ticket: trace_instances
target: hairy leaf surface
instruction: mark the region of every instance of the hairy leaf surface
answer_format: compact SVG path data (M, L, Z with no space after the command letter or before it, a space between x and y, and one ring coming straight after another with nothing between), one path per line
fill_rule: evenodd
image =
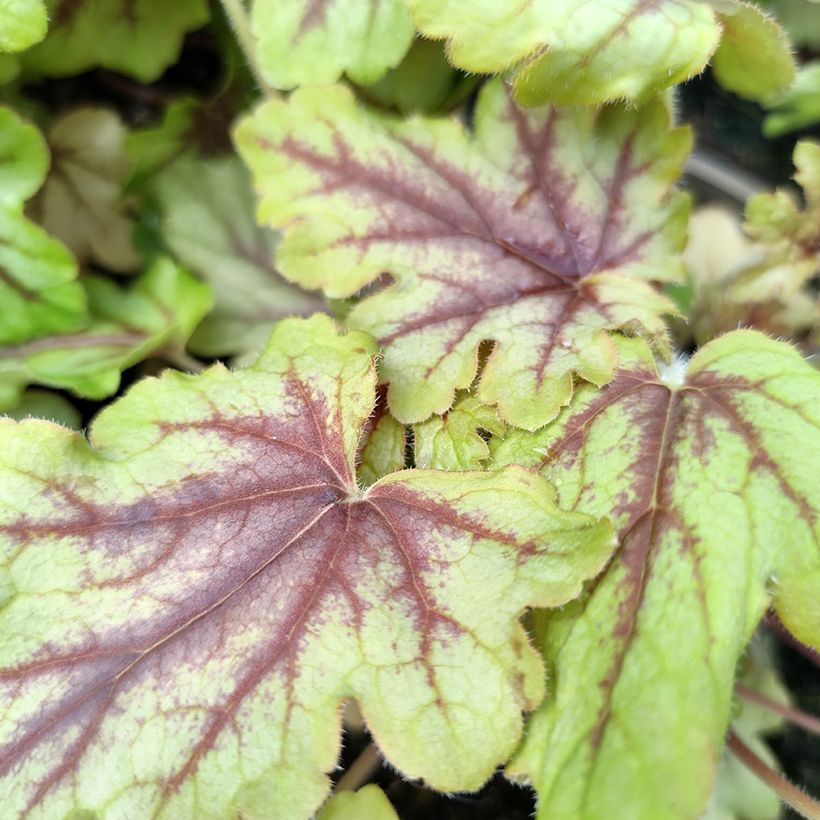
M497 82L483 88L475 113L475 135L471 135L455 120L417 117L406 121L382 117L358 107L347 89L299 90L286 102L269 102L239 126L236 139L261 191L260 218L285 231L277 253L278 267L287 278L335 297L349 296L387 272L396 282L361 300L348 316L349 325L372 332L382 344L391 411L401 422L419 422L450 407L456 389L469 386L477 371L477 346L487 338L498 343L484 370L476 395L486 404L498 404L502 416L514 424L534 429L552 418L570 397L573 373L599 384L611 378L615 352L605 330L626 327L660 337L666 333L659 315L671 307L646 281L677 278L680 266L675 254L683 242L688 199L671 189L691 142L687 129L668 129L668 113L660 102L637 111L624 108L520 110Z
M11 109L0 107L0 346L26 341L42 333L68 331L79 327L86 319L86 305L83 291L77 280L77 265L69 251L26 217L24 213L24 202L42 185L49 162L46 144L35 126L23 122Z
M18 52L26 49L43 39L46 33L48 25L47 13L43 0L0 0L0 52Z
M205 24L209 17L207 0L72 0L47 0L51 29L46 39L23 56L24 65L31 70L53 76L66 76L80 73L97 65L128 74L143 82L152 82L178 58L184 33Z
M389 474L403 469L405 465L407 439L405 426L396 420L388 411L385 388L378 388L376 404L365 425L357 469L358 480L361 485L367 487Z
M47 135L52 157L51 169L35 204L35 212L39 221L49 232L63 241L81 262L94 261L106 268L119 272L132 272L140 266L142 260L132 244L133 220L127 213L122 200L123 190L130 166L124 147L127 130L118 115L110 109L78 108L56 119Z
M193 351L211 357L241 354L262 349L276 320L285 316L313 313L323 308L323 300L285 281L273 266L277 234L255 223L254 198L247 172L240 161L234 158L205 161L185 156L161 172L155 183L161 212L160 233L163 240L179 261L209 284L214 291L215 307L202 323L191 342Z
M241 816L247 818L309 817L323 800L339 750L340 702L355 697L381 751L400 770L445 790L476 788L517 745L523 709L535 707L543 695L543 666L517 619L526 605L554 606L571 599L605 562L614 544L609 523L557 510L545 479L518 466L490 473L400 472L360 491L352 467L358 440L374 400L373 341L363 333L339 336L328 317L279 323L264 353L254 367L232 373L219 365L196 377L173 372L140 383L96 419L89 442L49 423L0 421L0 526L5 604L0 613L0 684L5 711L0 731L0 773L4 810L56 817L82 812L131 817Z
M356 82L366 84L375 82L401 61L413 39L414 28L402 0L254 0L252 15L253 31L259 41L259 56L266 79L276 88L291 89L301 85L334 83L345 73Z
M88 298L91 320L78 331L70 334L45 335L21 344L0 347L0 408L12 408L26 384L35 383L68 389L84 397L100 399L113 394L119 386L121 371L163 348L170 353L181 350L193 330L213 304L209 288L165 259L160 259L126 290L106 278L88 275L83 278L83 285Z
M512 431L498 447L494 464L519 463L540 467L558 488L560 505L611 517L619 532L620 546L606 572L588 587L584 598L555 615L541 614L535 626L556 691L530 721L526 742L511 764L512 771L527 774L539 791L539 817L600 818L616 805L628 805L630 818L688 818L700 816L708 799L730 711L735 666L756 624L770 603L798 639L820 647L820 551L815 467L820 459L820 376L791 348L753 331L735 331L702 348L685 369L680 361L659 373L647 348L638 340L623 341L623 366L612 383L599 391L585 385L555 423L535 434Z

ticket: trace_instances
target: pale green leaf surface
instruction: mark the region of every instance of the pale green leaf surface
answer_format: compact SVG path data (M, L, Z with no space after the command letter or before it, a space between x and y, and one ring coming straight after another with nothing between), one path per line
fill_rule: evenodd
M14 407L4 411L12 418L19 420L31 417L52 420L68 428L80 430L81 425L81 414L66 398L55 392L46 390L31 389L26 391ZM2 400L0 400L0 407L2 407Z
M759 4L771 12L787 32L792 43L797 47L806 45L815 48L820 47L820 13L818 15L817 0L758 0Z
M13 406L25 384L35 383L66 389L88 398L101 399L117 391L122 371L160 349L166 348L173 352L182 348L193 330L213 304L210 289L165 259L160 259L129 287L121 288L109 279L89 275L82 278L92 319L75 333L42 336L21 344L0 348L0 408Z
M132 272L140 266L141 258L134 247L132 237L134 225L123 199L123 189L131 168L125 152L126 127L114 111L100 108L77 108L55 120L47 135L53 159L48 177L34 204L33 213L48 232L64 242L81 262L93 261L108 269L118 272Z
M403 469L405 465L407 439L406 428L389 413L384 388L379 388L376 405L366 424L358 462L357 474L361 485L368 487L385 476Z
M259 42L258 53L264 75L270 84L277 88L290 89L303 85L335 83L345 72L354 82L366 84L375 82L400 62L412 42L414 29L402 0L254 0L252 11L253 31Z
M585 598L554 614L539 613L534 627L545 655L553 692L530 720L525 742L511 764L511 771L526 775L539 791L539 818L598 818L608 816L613 806L626 806L633 820L697 817L706 808L730 715L735 666L762 614L771 604L799 640L820 647L820 554L816 468L820 460L820 375L790 347L752 331L735 331L701 348L685 370L680 362L659 371L641 341L621 341L623 368L606 388L580 387L573 402L554 423L536 434L511 431L497 447L492 465L516 463L537 467L558 487L560 506L611 518L619 533L620 548L604 574L588 587Z
M711 5L695 0L625 0L565 2L558 0L472 0L407 0L416 24L425 37L448 40L448 55L455 66L471 72L494 73L512 70L516 98L527 105L549 102L566 105L600 103L622 98L643 100L702 71L717 45L721 29Z
M0 0L0 52L18 52L26 49L43 39L46 34L48 23L47 13L43 0Z
M517 620L527 605L552 606L571 600L608 559L614 540L609 524L555 507L547 481L524 468L460 474L418 470L395 473L362 492L353 473L357 444L375 398L374 342L362 332L340 336L328 317L281 321L254 367L232 372L218 365L195 377L172 372L141 382L97 417L88 440L46 422L0 422L0 540L6 601L0 612L0 684L5 711L0 730L0 784L5 812L45 819L82 811L106 817L181 817L308 818L324 800L339 751L342 701L355 698L381 752L402 772L444 790L477 788L518 744L523 710L534 707L543 695L543 664Z
M743 97L755 100L764 100L789 88L795 78L795 63L791 53L789 40L775 20L750 3L733 2L719 15L722 28L721 41L712 61L713 72L721 85Z
M786 133L804 128L820 121L820 60L814 60L803 65L798 69L794 85L785 93L765 102L770 112L764 121L763 130L767 137L774 138Z
M469 387L477 371L477 347L487 338L497 342L476 391L484 404L497 404L502 417L514 424L533 429L549 421L570 398L573 373L599 384L610 379L616 354L606 331L626 327L663 341L666 330L660 316L673 307L648 282L678 278L689 199L672 188L691 143L687 129L670 129L666 107L660 101L641 109L519 109L498 81L483 88L476 107L474 135L453 119L416 117L406 121L367 112L345 88L300 89L286 101L270 101L239 125L236 139L261 195L260 220L283 230L276 263L285 277L308 288L322 288L329 297L349 297L376 279L383 284L357 303L346 321L377 336L384 350L382 377L389 385L390 410L401 422L416 423L450 408L456 389Z
M373 784L369 784L355 792L342 792L333 796L318 814L317 820L399 820L398 815L385 794L379 787Z
M442 416L434 416L414 427L415 466L420 468L451 470L463 470L480 469L490 453L489 447L478 431L484 431L495 436L502 434L506 427L499 417L496 408L482 404L474 395L464 394L457 398L452 408Z
M324 302L314 293L308 293L284 280L273 265L277 234L257 224L254 213L255 200L246 169L237 158L202 160L189 156L179 159L157 176L155 187L161 213L159 229L161 238L179 261L210 285L214 293L214 309L203 321L191 341L191 350L211 358L262 350L276 320L289 315L303 315L323 310Z
M94 67L100 66L127 74L142 82L150 82L158 78L167 67L175 62L179 54L185 33L205 24L210 19L207 0L46 0L52 26L46 39L23 55L23 64L28 70L52 76L65 76L77 74Z

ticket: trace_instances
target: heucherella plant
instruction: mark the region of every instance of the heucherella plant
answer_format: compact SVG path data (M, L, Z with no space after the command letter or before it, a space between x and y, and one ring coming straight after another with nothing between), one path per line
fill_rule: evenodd
M674 86L707 69L732 93L771 104L788 99L795 71L789 40L774 17L782 6L727 0L474 0L178 0L0 0L0 818L223 820L407 820L448 814L441 793L482 817L535 816L541 820L770 820L782 800L808 818L820 817L820 804L789 781L764 736L786 719L820 734L820 720L797 709L779 675L775 636L785 636L810 658L820 651L820 378L812 362L820 336L817 301L820 144L803 138L793 154L802 201L783 188L755 196L709 240L681 180L697 134L682 120Z

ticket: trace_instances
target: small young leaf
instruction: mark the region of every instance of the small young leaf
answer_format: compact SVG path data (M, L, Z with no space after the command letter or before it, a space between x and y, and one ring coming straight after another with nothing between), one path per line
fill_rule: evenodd
M513 424L533 429L552 419L570 396L574 372L600 385L611 377L615 352L606 330L627 327L664 339L665 327L659 316L673 307L646 280L673 280L681 274L676 252L683 246L688 197L671 189L691 144L688 130L668 128L668 112L660 101L638 110L624 108L520 110L509 98L500 82L484 87L476 107L474 137L454 120L427 118L396 120L362 110L346 88L300 89L286 102L272 100L238 126L237 141L261 192L260 217L285 231L277 253L278 268L287 278L335 297L348 297L386 272L398 281L361 300L348 316L349 325L372 332L384 347L383 377L388 383L391 412L408 424L448 410L456 389L469 387L476 375L478 345L487 338L498 343L483 372L476 396L485 404L498 404L501 415Z
M43 0L0 0L0 52L14 52L23 51L41 40L45 37L48 26L47 12Z
M374 403L374 343L362 332L339 337L329 317L281 321L256 366L232 373L219 365L196 377L172 372L142 382L97 417L88 441L48 423L0 421L0 543L5 601L0 613L0 683L5 716L0 727L0 778L5 812L61 817L75 811L116 816L309 818L323 801L340 745L340 702L355 697L382 753L397 768L442 790L477 788L517 746L523 709L533 708L543 696L543 667L517 619L526 605L557 606L578 594L582 581L598 572L614 546L609 523L557 509L546 480L518 466L488 473L403 471L360 491L352 466L363 425Z
M81 416L77 408L62 396L51 391L31 389L26 391L14 407L6 411L6 414L15 419L20 420L31 417L45 419L56 422L68 428L79 430L81 426ZM0 407L2 407L2 400L0 400Z
M391 68L398 65L412 43L414 28L402 0L254 0L252 15L253 30L259 41L259 56L266 79L276 88L291 89L301 85L335 83L344 72L355 82L365 84L376 82Z
M133 220L123 211L122 192L131 166L123 148L127 131L116 112L102 109L80 108L57 119L47 135L52 155L51 170L35 203L34 211L40 223L52 234L63 241L82 262L92 260L113 271L128 272L138 269L142 260L132 244Z
M466 394L457 398L452 408L442 416L434 416L422 423L416 425L414 433L415 465L420 468L455 470L480 469L489 455L489 448L479 432L483 430L494 435L500 435L505 429L495 408L483 404L473 395Z
M680 82L702 71L717 45L721 28L710 4L695 0L582 0L578 3L555 0L522 3L516 0L407 0L419 31L426 37L448 40L448 55L455 65L469 72L496 73L513 69L516 99L527 105L549 102L566 105L600 103L619 99L644 100L660 90Z
M92 318L90 323L74 334L42 336L20 345L0 348L0 409L14 406L25 384L36 383L67 389L85 397L101 399L115 392L119 385L121 372L159 349L168 348L171 352L183 347L194 328L211 307L212 299L209 288L165 259L160 259L126 291L108 279L88 275L83 278Z
M257 225L254 214L254 197L246 169L237 158L206 161L184 156L158 175L155 185L161 213L160 236L179 261L209 284L214 292L215 306L197 330L191 341L191 350L212 358L262 350L276 320L289 315L310 314L323 308L321 299L286 282L276 271L273 261L277 237L275 233Z
M23 122L11 109L0 107L0 346L24 342L44 333L67 332L80 327L87 319L85 296L77 278L77 264L69 251L27 218L23 210L25 202L42 184L48 165L48 154L44 141L36 128Z
M369 784L355 792L341 792L333 796L322 809L318 815L316 820L399 820L397 813L384 793L379 787L373 784Z
M377 392L377 400L375 408L365 426L357 473L361 485L367 487L389 474L403 469L405 465L406 449L407 443L406 428L389 413L386 400L386 391L381 387Z
M531 720L524 745L511 764L513 772L526 773L539 791L539 817L606 817L614 805L627 805L633 818L690 818L700 816L709 797L730 712L735 666L763 612L772 602L784 622L801 641L820 647L820 551L815 467L820 461L820 376L790 347L752 331L735 331L702 348L685 368L679 361L659 372L641 340L622 340L623 368L602 391L585 385L555 423L536 434L513 431L497 447L494 464L520 463L539 467L557 485L561 506L610 517L619 531L620 547L605 573L587 588L585 599L556 614L540 613L534 625L557 689Z
M52 23L48 38L21 57L28 70L53 76L66 76L80 73L97 65L127 74L145 83L156 80L178 57L184 33L205 24L209 19L208 3L201 0L46 0Z
M803 65L798 69L794 85L783 94L763 102L770 112L764 121L763 132L768 138L774 138L786 133L804 128L820 122L820 60L813 60Z

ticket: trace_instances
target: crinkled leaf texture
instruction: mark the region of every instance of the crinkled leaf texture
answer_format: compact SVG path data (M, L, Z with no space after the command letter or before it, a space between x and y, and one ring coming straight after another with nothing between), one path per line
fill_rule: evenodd
M33 71L54 76L66 76L80 73L97 65L127 74L142 82L152 82L178 58L184 33L205 24L209 17L207 0L74 0L47 0L51 29L45 41L26 52L22 59L25 66Z
M44 335L22 344L0 347L0 410L13 407L26 384L37 383L67 389L87 398L101 399L114 393L119 388L121 372L155 352L165 350L172 352L181 350L195 327L212 306L212 296L208 287L166 259L159 259L127 289L123 289L107 278L87 275L82 278L92 317L89 323L76 333Z
M77 265L69 251L26 217L24 210L25 201L36 192L43 182L49 162L48 151L41 135L35 127L22 121L12 110L0 106L0 346L23 342L43 333L71 331L81 326L87 317L85 297L81 285L77 281Z
M26 49L43 39L46 34L48 23L47 13L43 0L0 0L0 52L18 52Z
M820 555L816 469L820 459L820 376L790 347L753 331L735 331L701 348L685 370L681 361L658 371L650 353L640 340L623 340L623 368L603 390L584 386L556 422L537 434L511 432L497 450L494 464L521 463L539 467L558 489L560 506L611 517L619 532L620 546L606 572L587 587L583 599L554 614L540 613L534 627L556 689L530 721L525 742L510 766L513 772L527 775L539 792L539 817L594 818L608 817L613 806L627 806L630 819L689 818L700 816L709 797L730 712L735 666L763 612L771 604L799 640L820 647Z
M641 109L519 109L497 81L483 88L475 112L475 134L469 134L457 120L432 118L392 119L361 109L346 88L301 89L287 101L268 102L239 126L236 139L261 192L260 218L285 230L276 255L279 269L287 278L335 297L348 297L386 272L396 281L357 303L347 319L351 326L369 331L381 341L391 411L401 421L412 424L449 408L457 388L467 388L475 378L479 343L489 338L498 343L484 369L476 395L485 404L498 404L503 418L531 430L552 419L571 394L573 373L600 385L611 378L616 352L605 330L628 327L664 340L663 312L674 308L647 281L677 278L689 199L672 188L691 143L687 129L669 129L667 109L658 101Z
M519 466L488 473L399 472L362 492L352 470L358 439L375 397L374 344L364 333L339 336L328 317L280 322L256 366L232 373L219 365L196 377L172 372L141 382L97 418L88 441L46 422L0 422L0 535L5 603L0 613L0 681L5 714L0 731L0 772L4 811L51 818L85 810L109 817L309 817L323 800L338 753L342 700L355 697L382 752L399 769L440 789L476 788L513 751L521 732L521 710L534 707L543 696L543 664L517 620L526 605L552 606L570 600L607 559L615 542L608 522L557 510L545 479Z
M203 160L186 155L156 176L155 188L161 213L159 229L161 237L176 258L210 285L214 292L214 308L197 330L190 344L192 350L208 357L256 353L264 347L275 321L285 316L309 314L323 309L323 302L317 294L304 291L285 281L273 266L277 234L257 224L254 215L254 197L247 171L237 157Z
M259 42L259 57L265 77L275 88L291 89L301 85L334 83L345 73L356 82L366 84L374 83L400 62L412 42L414 29L403 0L254 0L252 15L253 31Z

